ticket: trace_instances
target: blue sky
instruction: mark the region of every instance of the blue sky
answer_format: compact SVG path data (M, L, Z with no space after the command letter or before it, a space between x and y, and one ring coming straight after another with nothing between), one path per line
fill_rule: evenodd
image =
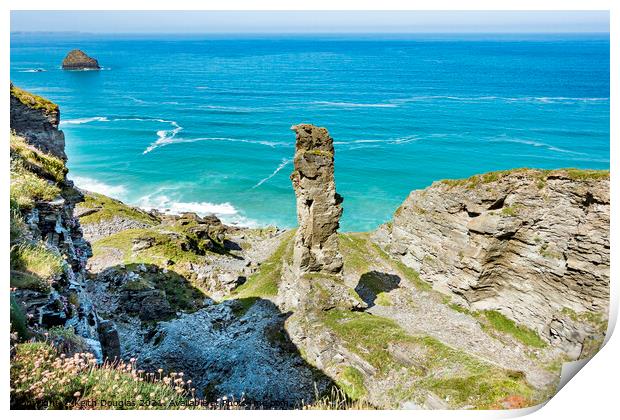
M72 31L102 33L353 33L357 32L412 33L420 32L465 33L503 32L510 33L545 32L609 32L609 13L605 11L395 11L251 11L54 11L11 11L11 31Z

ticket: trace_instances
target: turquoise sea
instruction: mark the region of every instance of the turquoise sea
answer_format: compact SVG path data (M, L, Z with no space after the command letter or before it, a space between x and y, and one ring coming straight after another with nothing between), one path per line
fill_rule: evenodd
M561 167L610 168L609 35L465 35L213 36L42 34L15 33L11 35L11 79L16 85L47 97L60 104L71 177L79 186L113 196L135 205L178 211L214 212L230 224L296 226L295 202L290 180L295 139L290 125L303 122L327 127L335 141L337 190L345 198L342 230L370 230L387 220L412 190L422 188L439 179L465 177L482 172L519 167L557 168ZM59 68L65 53L78 47L99 60L103 71L64 72Z

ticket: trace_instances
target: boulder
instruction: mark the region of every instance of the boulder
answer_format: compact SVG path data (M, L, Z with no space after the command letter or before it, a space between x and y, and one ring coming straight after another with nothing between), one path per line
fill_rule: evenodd
M99 65L97 60L89 56L82 51L78 49L74 49L69 52L65 58L62 63L62 68L66 70L98 70L101 68Z

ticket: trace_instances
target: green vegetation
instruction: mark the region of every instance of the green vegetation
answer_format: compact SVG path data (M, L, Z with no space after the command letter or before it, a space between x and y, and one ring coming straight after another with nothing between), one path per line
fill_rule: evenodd
M68 170L64 163L60 158L44 153L29 145L23 138L11 133L10 138L10 149L11 159L20 161L25 168L38 173L45 174L52 180L59 183L64 181Z
M322 314L324 324L342 338L350 350L359 354L379 371L384 374L396 363L389 352L388 345L396 345L400 343L413 342L413 338L407 335L394 321L364 312L351 312L336 310L331 310Z
M166 409L180 408L189 393L187 384L181 374L172 373L168 376L157 374L147 374L137 370L132 363L108 364L99 367L91 354L78 353L73 357L67 357L46 343L25 343L17 346L11 362L11 403L13 408L28 409L65 409L69 408L96 409L135 409L146 402L151 402L156 405L141 407L143 408ZM84 405L87 400L125 401L129 404L112 407L103 407L99 405L92 407Z
M10 91L11 95L15 96L21 103L31 108L44 110L47 113L54 112L58 111L58 105L42 97L26 91L11 84Z
M363 375L359 370L351 366L346 366L338 377L337 384L343 390L347 397L354 401L360 400L367 396L367 392L365 385L364 387Z
M278 287L282 274L283 260L291 261L292 258L294 230L289 232L285 233L276 251L266 260L260 265L260 270L250 276L246 282L240 286L232 293L230 297L236 299L273 297L277 295Z
M502 215L510 217L514 217L518 215L518 211L519 207L518 205L514 205L512 206L506 206L502 208L501 213Z
M41 242L24 242L12 246L10 255L11 269L11 287L39 290L48 290L55 277L63 273L64 268L66 264L61 256L47 247Z
M166 299L174 311L185 311L192 312L198 309L202 306L202 302L205 296L201 291L182 276L175 272L168 270L165 272L157 267L147 267L147 272L141 272L140 268L140 264L129 264L121 271L128 272L140 273L140 277L134 280L129 281L123 285L122 289L128 291L140 291L152 289L156 289L165 292Z
M164 268L167 262L171 261L175 264L186 262L198 262L201 256L191 251L184 251L181 247L180 239L177 236L158 228L144 228L142 229L130 229L124 230L100 239L93 243L93 252L95 256L106 253L106 248L115 248L122 252L125 264L139 263L154 264ZM154 240L154 245L148 248L136 252L132 252L133 240L148 238Z
M28 331L26 320L25 316L21 307L14 297L12 293L10 296L10 331L17 334L18 339L23 340L28 339L30 335Z
M329 157L329 158L333 157L333 154L330 152L318 149L313 149L305 152L305 154L307 154L319 156Z
M516 324L515 322L497 311L489 310L481 312L489 323L491 327L498 331L506 333L512 336L523 344L533 347L542 348L547 346L547 343L543 340L540 337L536 332L524 326Z
M475 175L469 178L461 179L452 179L442 180L441 182L449 187L462 186L472 189L480 185L491 183L513 174L518 174L529 177L537 182L537 186L539 189L543 188L548 178L557 176L564 177L577 181L609 179L609 170L585 170L572 168L552 170L547 170L524 168L517 168L515 169L491 172L479 175Z
M375 304L382 306L391 306L394 304L393 303L389 295L385 292L380 292L375 300Z
M610 170L587 170L571 168L567 168L566 171L569 177L574 180L591 180L610 179Z
M394 321L367 313L333 310L322 314L322 322L343 340L345 347L367 360L376 370L380 377L405 369L407 379L414 382L402 389L396 383L395 388L385 391L392 393L397 392L401 398L413 398L415 394L421 390L428 390L449 401L451 406L458 407L469 405L479 409L496 408L506 400L515 399L530 405L535 397L533 389L528 386L522 373L503 369L486 363L459 350L454 349L429 336L409 336ZM393 347L401 347L414 356L413 360L403 360L392 355ZM358 378L356 374L351 372L347 382L355 383Z
M87 351L88 347L84 339L76 334L73 327L67 327L57 326L49 329L48 334L48 339L53 345L58 352L66 354L68 356L73 356L74 354Z
M119 217L125 219L129 219L151 225L159 223L154 217L139 209L126 205L120 201L113 199L97 193L90 192L85 194L85 201L77 205L80 210L87 209L98 209L93 213L85 215L80 218L80 222L84 225L98 223L107 220L111 220L115 217Z
M22 163L14 160L11 164L11 175L10 198L20 209L27 209L32 208L37 201L53 201L60 193L60 188L50 181L44 179L25 169Z

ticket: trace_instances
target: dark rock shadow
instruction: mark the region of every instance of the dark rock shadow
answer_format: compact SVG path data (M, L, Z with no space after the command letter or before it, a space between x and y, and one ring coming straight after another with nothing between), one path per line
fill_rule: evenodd
M399 287L401 281L400 277L394 274L384 273L375 270L362 274L355 290L362 299L368 306L369 308L375 305L377 297L381 292L388 292Z
M270 300L255 297L228 300L218 303L212 301L180 274L147 263L112 267L101 273L96 281L102 283L115 296L105 298L114 301L113 312L103 315L109 319L101 323L100 336L102 343L106 343L104 354L109 357L113 355L125 360L135 357L139 368L149 372L156 372L160 368L167 372L183 372L186 379L191 379L197 396L213 402L224 396L238 400L243 396L247 408L284 409L300 408L327 394L336 386L335 382L322 371L306 361L286 330L285 323L292 313L284 313ZM128 321L129 317L140 322Z

